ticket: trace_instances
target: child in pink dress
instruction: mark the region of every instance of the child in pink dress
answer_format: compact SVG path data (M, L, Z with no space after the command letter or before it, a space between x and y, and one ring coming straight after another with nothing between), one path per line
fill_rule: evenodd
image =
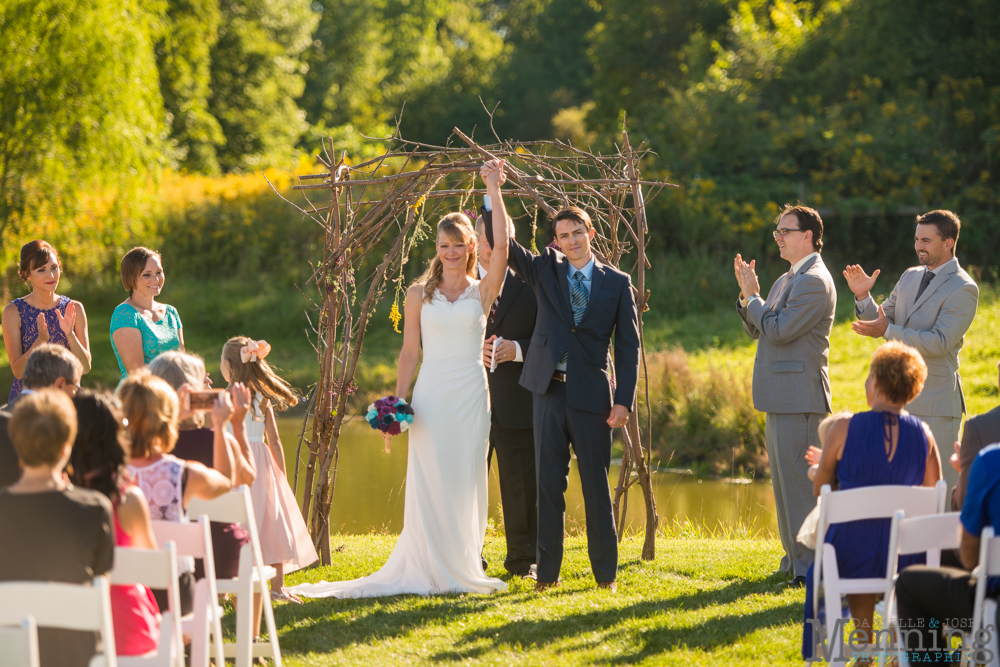
M301 599L284 591L284 574L309 565L318 560L318 555L285 474L284 454L273 409L283 411L299 402L299 397L289 384L277 375L265 360L271 348L266 342L240 336L229 339L224 347L220 363L222 375L229 384L242 383L254 394L253 406L246 418L247 439L255 460L257 476L250 488L264 563L274 567L277 573L270 586L272 600L301 603Z

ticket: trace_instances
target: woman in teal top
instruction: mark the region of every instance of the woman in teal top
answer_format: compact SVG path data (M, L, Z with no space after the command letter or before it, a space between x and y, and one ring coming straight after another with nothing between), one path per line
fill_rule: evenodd
M135 247L122 258L120 271L123 285L130 293L130 297L115 309L111 321L112 346L119 364L123 380L132 372L142 367L162 352L173 350L184 350L182 324L177 310L172 306L156 302L155 298L161 294L165 276L159 254L144 247Z

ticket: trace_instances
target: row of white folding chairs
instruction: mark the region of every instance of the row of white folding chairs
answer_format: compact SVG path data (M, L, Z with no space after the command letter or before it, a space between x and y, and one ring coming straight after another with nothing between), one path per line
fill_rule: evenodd
M162 614L160 647L153 656L116 658L107 579L99 576L91 586L45 582L9 582L0 584L0 626L19 626L27 622L29 628L13 629L0 636L20 647L33 622L42 626L100 632L105 653L96 657L92 665L127 665L131 667L184 667L181 631L192 637L191 667L207 667L209 660L209 636L214 636L216 664L224 664L224 656L235 658L237 667L248 667L255 656L271 657L277 667L282 664L267 582L274 576L274 569L263 564L249 492L245 485L213 501L192 501L189 513L201 515L196 523L152 522L157 542L167 545L161 550L116 549L116 564L111 576L111 583L124 585L139 584L168 591L168 610ZM217 580L214 570L214 557L208 523L209 518L216 521L242 524L250 536L250 542L241 549L237 579ZM177 580L177 555L203 559L205 575L196 586L192 613L181 619L174 619L180 607ZM237 595L237 641L235 645L223 643L218 598L220 592ZM253 595L256 591L263 596L268 635L268 642L254 644L253 613ZM30 663L30 640L25 639L29 646L25 650Z

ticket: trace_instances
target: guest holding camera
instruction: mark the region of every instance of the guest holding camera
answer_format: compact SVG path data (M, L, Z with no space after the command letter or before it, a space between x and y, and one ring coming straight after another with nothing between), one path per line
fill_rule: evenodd
M112 346L120 368L122 381L161 353L170 350L184 350L182 322L176 309L172 306L156 302L156 298L160 296L165 280L160 254L144 247L132 248L121 260L120 273L123 285L130 295L113 313L110 326Z

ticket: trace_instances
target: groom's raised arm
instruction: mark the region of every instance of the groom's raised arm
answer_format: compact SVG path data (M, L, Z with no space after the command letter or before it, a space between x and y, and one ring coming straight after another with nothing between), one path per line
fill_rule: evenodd
M617 381L613 400L614 404L626 407L630 412L635 410L640 347L637 310L631 283L627 280L620 297L615 327L614 346L614 359L615 373Z

